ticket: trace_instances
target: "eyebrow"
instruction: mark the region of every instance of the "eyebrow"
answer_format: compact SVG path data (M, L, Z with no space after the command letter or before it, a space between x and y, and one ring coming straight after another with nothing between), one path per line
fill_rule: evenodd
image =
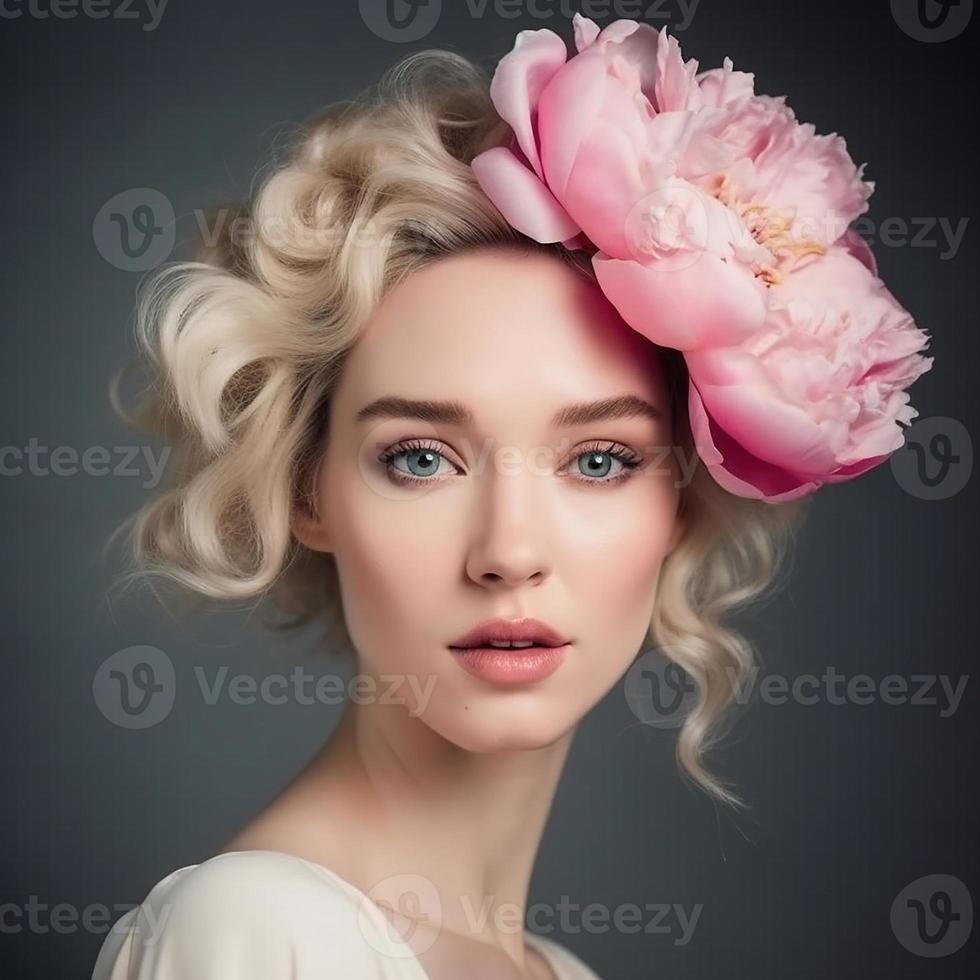
M370 403L359 410L355 417L355 423L378 418L404 418L415 419L431 423L459 426L471 425L475 419L472 411L462 403L454 401L417 400L396 396L385 396ZM551 421L551 425L556 428L568 427L610 420L642 417L658 420L662 418L662 414L658 408L635 394L626 394L599 400L568 405L556 412Z

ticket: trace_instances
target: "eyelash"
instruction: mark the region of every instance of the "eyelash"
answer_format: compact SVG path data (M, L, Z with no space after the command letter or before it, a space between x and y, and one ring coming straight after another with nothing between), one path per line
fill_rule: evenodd
M618 475L610 478L589 479L583 476L571 477L576 481L587 485L602 486L617 485L630 477L642 462L642 458L632 450L619 443L598 441L586 445L571 458L573 463L583 456L595 453L609 456L619 461L623 467ZM388 448L379 458L379 462L383 464L390 479L398 485L418 485L431 484L439 481L433 477L418 477L396 469L392 463L397 457L419 451L430 452L451 463L439 449L438 445L416 439L400 442Z

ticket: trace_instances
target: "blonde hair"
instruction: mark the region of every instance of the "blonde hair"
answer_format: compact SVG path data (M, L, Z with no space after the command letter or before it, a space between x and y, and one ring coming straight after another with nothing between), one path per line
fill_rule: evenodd
M222 233L191 261L169 263L140 285L136 329L141 365L150 377L141 402L131 411L122 406L117 375L110 390L114 407L129 423L160 436L172 449L167 486L118 530L129 528L133 569L120 580L126 585L148 576L177 585L187 597L227 600L271 599L283 628L322 618L329 647L353 653L344 624L334 556L305 549L290 532L292 507L316 508L311 483L321 456L330 398L358 333L383 295L410 274L438 257L481 246L535 249L552 253L585 275L593 275L586 253L534 242L512 229L481 191L468 164L474 155L509 135L490 102L488 77L477 65L452 52L431 49L408 56L385 73L376 87L352 100L331 105L301 131L286 161L264 177L251 208L235 205L220 213ZM697 702L678 733L677 757L684 774L716 798L735 806L744 805L703 763L705 753L720 735L734 690L754 662L752 648L725 620L732 611L771 590L800 508L740 499L720 489L699 461L692 482L681 489L680 514L686 525L684 538L662 567L649 635L696 683ZM675 442L693 452L686 414L686 375L682 356L664 350L674 408Z

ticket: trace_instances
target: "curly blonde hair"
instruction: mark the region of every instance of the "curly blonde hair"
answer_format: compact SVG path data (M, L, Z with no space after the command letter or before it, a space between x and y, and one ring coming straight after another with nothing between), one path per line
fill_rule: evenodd
M331 399L348 353L384 293L427 263L460 250L484 246L538 249L552 253L586 276L593 276L588 253L531 241L510 227L478 187L469 163L475 154L506 139L510 133L490 102L488 74L474 63L448 50L430 50L408 55L358 98L331 105L299 132L286 161L264 177L251 205L224 208L221 235L188 261L166 264L139 287L136 333L148 385L134 410L124 408L118 390L125 371L113 380L110 398L123 419L162 438L173 449L165 487L118 530L130 529L132 570L120 580L126 584L150 576L177 585L182 596L223 600L270 599L280 628L322 619L329 649L351 653L333 556L305 549L290 532L292 508L317 509L312 489ZM697 701L678 733L676 754L683 773L715 798L736 807L745 804L704 766L704 755L721 735L735 691L753 664L752 646L724 620L733 610L771 591L801 510L798 504L774 506L733 496L719 488L699 460L692 481L680 491L684 538L662 567L649 635L696 683ZM694 458L686 408L686 371L680 354L664 350L677 444Z

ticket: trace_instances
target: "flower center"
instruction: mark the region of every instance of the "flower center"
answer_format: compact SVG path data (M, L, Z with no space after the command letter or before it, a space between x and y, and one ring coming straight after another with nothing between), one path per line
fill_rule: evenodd
M715 195L718 200L739 215L754 240L768 250L777 260L776 264L761 264L755 274L770 286L782 282L785 273L800 259L809 254L824 255L827 250L825 245L813 239L797 239L791 234L796 212L791 208L773 208L766 205L739 200L727 176L723 176Z

